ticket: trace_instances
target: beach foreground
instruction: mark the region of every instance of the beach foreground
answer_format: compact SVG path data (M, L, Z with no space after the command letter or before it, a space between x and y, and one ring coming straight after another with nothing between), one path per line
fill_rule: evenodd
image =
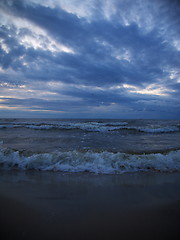
M105 239L179 239L180 233L180 173L139 173L116 175L71 174L54 173L50 172L24 171L1 171L0 196L0 221L1 227L0 236L2 240L11 239Z

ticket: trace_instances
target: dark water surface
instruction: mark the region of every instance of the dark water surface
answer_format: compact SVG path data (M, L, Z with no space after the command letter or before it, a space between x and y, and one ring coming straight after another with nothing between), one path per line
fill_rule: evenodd
M23 169L31 168L35 169L68 171L73 172L85 171L107 173L114 173L126 171L133 171L150 169L176 171L180 170L180 163L179 159L180 153L180 121L176 120L91 120L69 120L47 119L0 119L0 126L1 156L0 160L1 167L15 167ZM26 159L24 158L31 156L31 158ZM45 159L43 167L43 158Z
M180 233L179 221L180 217L180 121L174 120L74 120L41 119L0 119L0 223L1 227L0 236L2 240L13 239L25 240L34 239L61 240L82 239L120 239L124 240L141 239L152 240L179 239Z

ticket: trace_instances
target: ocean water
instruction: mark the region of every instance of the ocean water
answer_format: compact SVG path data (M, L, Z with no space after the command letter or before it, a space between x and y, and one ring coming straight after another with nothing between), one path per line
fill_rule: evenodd
M119 174L127 172L143 172L147 171L172 172L180 171L180 120L122 120L84 119L70 119L66 120L56 119L0 119L0 169L5 169L9 170L13 169L26 171L27 170L55 171L66 172L90 172L99 174Z

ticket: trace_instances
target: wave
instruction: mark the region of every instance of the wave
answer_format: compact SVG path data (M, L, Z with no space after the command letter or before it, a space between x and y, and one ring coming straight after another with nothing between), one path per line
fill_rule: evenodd
M179 132L180 130L180 126L173 126L155 127L151 127L145 126L147 127L140 126L142 127L136 126L126 126L129 124L126 122L110 122L106 123L100 122L74 122L76 123L70 122L62 122L57 124L49 123L51 124L43 123L33 123L29 124L29 123L9 124L0 124L0 129L11 128L19 128L23 127L24 128L28 128L36 130L75 130L75 129L92 132L98 132L119 131L130 131L146 133L153 133L151 134L158 133L164 133Z
M84 152L76 151L60 152L29 154L21 152L8 149L0 149L0 169L30 170L53 171L68 172L72 173L79 172L89 172L99 174L121 174L126 172L149 171L171 172L176 171L180 171L180 150L172 151L165 154L161 153L141 154L131 154L118 152L116 153L104 151L105 152L96 152L88 151Z
M5 125L1 124L0 127L0 129L10 128L14 128L23 127L21 125L17 125L11 124L12 125L3 124Z
M134 129L141 132L150 133L165 133L176 132L180 131L180 128L175 126L171 126L169 127L160 127L156 128L140 127L134 127Z
M38 124L37 123L27 124L24 123L16 125L10 124L12 125L6 124L8 125L0 125L0 128L14 128L21 127L28 128L36 130L50 130L54 129L65 130L72 130L77 129L87 131L98 132L109 131L113 131L119 129L123 126L127 125L129 123L125 122L119 122L113 123L115 122L110 123L92 122L78 123L68 122L64 123L62 122L58 124L48 124L44 123Z
M180 128L175 126L170 126L172 127L164 127L160 128L162 127L156 128L139 128L138 127L139 131L149 133L163 133L174 132L178 132L180 129Z

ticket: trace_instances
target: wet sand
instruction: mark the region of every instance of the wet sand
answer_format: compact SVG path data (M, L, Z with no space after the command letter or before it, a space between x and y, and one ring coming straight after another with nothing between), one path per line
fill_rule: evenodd
M61 239L137 239L179 239L180 235L180 173L138 173L118 175L67 174L56 173L4 171L0 173L0 222L1 226L0 235L1 239Z

